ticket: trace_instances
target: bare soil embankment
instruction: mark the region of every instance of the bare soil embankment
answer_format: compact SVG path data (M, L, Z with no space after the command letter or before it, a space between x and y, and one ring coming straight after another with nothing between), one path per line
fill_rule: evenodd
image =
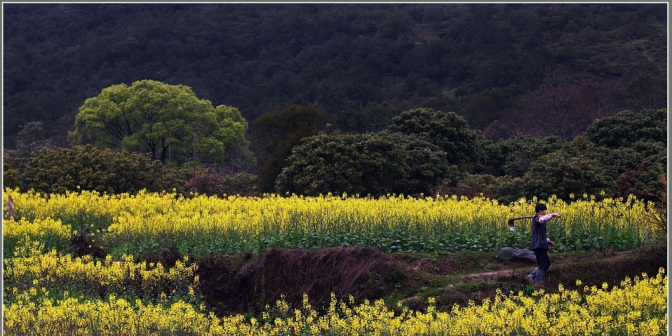
M383 299L393 307L399 301L414 309L424 309L430 296L436 299L438 309L448 309L455 304L463 305L472 300L477 303L486 298L493 298L498 290L504 293L522 291L530 293L536 289L525 282L525 277L536 265L520 262L500 262L495 257L496 253L464 252L449 254L387 254L370 248L352 247L341 247L316 250L271 249L257 256L248 255L217 258L202 258L198 260L201 291L208 306L215 310L218 315L237 313L256 314L282 297L291 304L300 306L304 293L308 295L312 304L317 307L327 307L333 292L337 298L347 300L350 295L357 301ZM667 246L655 246L635 251L621 252L606 251L594 252L550 253L552 264L546 276L546 292L554 292L561 283L568 289L576 289L576 280L580 279L583 286L618 285L626 277L641 276L642 272L655 277L660 267L667 267Z

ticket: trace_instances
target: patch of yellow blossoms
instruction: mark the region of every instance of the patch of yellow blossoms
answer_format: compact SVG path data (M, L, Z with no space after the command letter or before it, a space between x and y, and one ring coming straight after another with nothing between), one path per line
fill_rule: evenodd
M32 288L19 296L12 305L3 305L5 334L12 335L254 335L603 335L607 334L628 335L664 335L667 331L667 277L662 267L657 277L651 278L644 275L623 281L620 286L609 289L606 284L601 287L584 288L583 292L564 290L561 285L558 293L544 293L542 289L529 296L513 293L506 295L499 293L493 301L486 300L482 305L456 306L449 312L437 312L431 298L427 311L413 311L399 306L396 312L387 308L382 300L355 305L352 299L347 303L338 300L332 295L330 307L322 313L310 305L306 296L302 307L293 309L282 299L264 312L262 319L248 319L240 315L218 318L181 301L167 305L144 304L138 300L131 302L112 296L105 300L83 301L71 298L56 301L46 298L36 304L30 297L46 296L48 290Z
M193 298L189 302L196 302L199 278L196 274L197 264L189 262L188 257L177 261L173 267L166 268L160 263L135 262L133 256L124 255L121 261L114 261L110 255L103 260L94 260L89 254L77 259L69 254L60 254L53 250L42 254L44 248L39 241L28 241L23 245L19 246L12 257L4 259L4 284L5 300L11 302L22 293L34 288L47 288L53 291L76 293L91 296L104 296L109 293L156 298L172 296Z
M3 197L9 194L13 196L17 217L32 222L38 219L56 218L76 231L86 226L89 232L94 228L105 230L106 241L111 244L141 237L157 237L173 239L196 239L216 235L229 236L234 234L237 239L251 239L263 234L273 235L295 229L318 232L382 232L399 228L405 232L490 232L500 235L506 234L505 225L507 218L533 214L537 199L522 199L507 206L486 198L431 197L413 198L393 195L376 199L372 198L327 195L318 197L311 197L267 195L263 197L209 197L201 195L188 198L172 193L151 193L104 195L89 191L71 192L65 195L50 195L6 189ZM585 195L568 203L554 197L546 201L549 211L562 213L563 217L554 222L553 230L568 232L584 229L622 228L636 231L645 240L652 235L653 229L642 220L650 214L645 202L631 197L626 200L609 198L599 201Z

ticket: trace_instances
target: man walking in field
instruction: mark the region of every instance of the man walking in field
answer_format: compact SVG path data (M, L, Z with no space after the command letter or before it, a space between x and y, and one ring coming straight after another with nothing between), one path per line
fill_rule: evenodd
M559 213L546 214L547 208L545 204L540 203L535 206L535 215L532 219L531 236L530 249L534 252L537 261L538 267L527 276L528 281L538 287L543 286L543 278L551 263L548 254L549 245L554 247L554 242L549 239L547 235L546 224L552 219L561 217Z

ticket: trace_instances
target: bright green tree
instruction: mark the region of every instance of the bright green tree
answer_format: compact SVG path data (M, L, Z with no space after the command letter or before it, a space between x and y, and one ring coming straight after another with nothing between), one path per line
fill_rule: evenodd
M190 87L182 85L171 85L152 80L135 81L131 86L120 84L105 88L98 96L87 99L81 107L75 121L75 130L69 133L69 140L76 144L92 144L100 148L108 148L148 154L152 160L159 160L163 163L172 163L181 164L192 161L208 163L223 163L230 159L231 153L249 153L245 136L248 124L236 108L223 105L214 107L210 101L198 98Z

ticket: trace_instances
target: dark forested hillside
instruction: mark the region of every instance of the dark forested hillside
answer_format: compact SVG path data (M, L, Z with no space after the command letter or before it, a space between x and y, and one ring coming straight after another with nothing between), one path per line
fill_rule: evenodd
M487 138L506 138L521 132L537 136L556 135L568 140L584 131L593 119L615 114L624 109L662 108L666 106L667 4L69 4L3 4L3 9L4 65L4 148L16 148L16 136L29 121L43 121L41 136L57 146L67 146L66 133L73 128L78 106L110 85L146 79L190 86L199 97L238 108L249 122L269 111L278 110L290 104L312 105L326 111L334 127L346 131L362 132L383 130L398 111L422 106L461 114L473 129L482 130ZM530 129L541 122L549 127Z

